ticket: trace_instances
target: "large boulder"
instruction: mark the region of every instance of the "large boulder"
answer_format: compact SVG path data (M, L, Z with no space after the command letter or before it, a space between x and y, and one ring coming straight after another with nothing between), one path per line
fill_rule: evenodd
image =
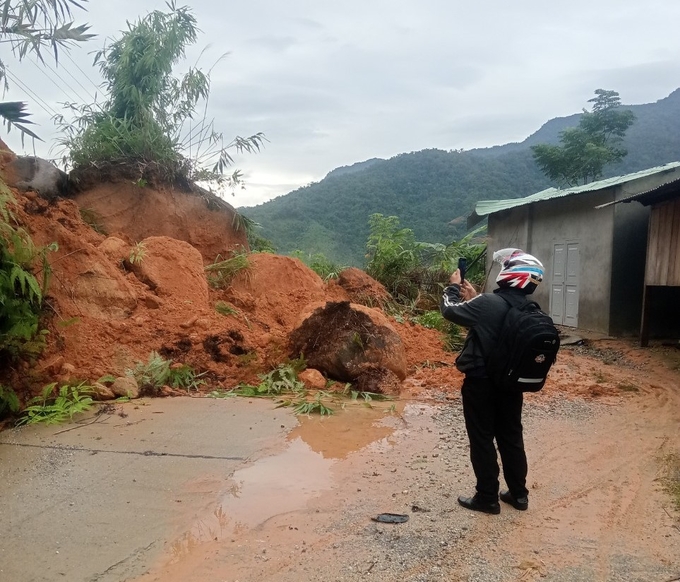
M69 182L68 175L46 159L30 156L17 156L4 165L4 175L6 183L11 186L23 191L32 190L37 192L44 198L51 200L65 194L69 188Z
M292 332L289 342L289 352L292 358L303 354L308 366L318 370L330 378L340 381L356 383L361 390L394 394L399 392L400 381L406 377L407 367L405 351L402 340L381 311L345 301L324 303L311 306L296 329Z

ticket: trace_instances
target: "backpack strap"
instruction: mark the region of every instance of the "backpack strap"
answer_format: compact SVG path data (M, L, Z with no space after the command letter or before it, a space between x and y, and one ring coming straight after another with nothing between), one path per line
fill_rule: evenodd
M512 307L521 307L526 301L526 297L515 296L514 294L510 295L506 297L505 294L500 293L496 293L496 295L503 299L508 306L508 310L506 312L504 316L504 321ZM486 366L488 359L487 355L484 351L482 344L478 339L478 335L474 329L470 332L474 334L475 342L478 347Z

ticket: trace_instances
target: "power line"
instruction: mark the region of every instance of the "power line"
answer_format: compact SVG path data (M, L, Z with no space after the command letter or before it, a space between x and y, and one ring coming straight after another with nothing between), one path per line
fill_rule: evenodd
M80 72L95 88L95 90L98 90L98 87L70 56L69 51L70 46L65 46L61 54L65 55L76 67ZM65 68L66 72L70 75L93 100L94 102L94 98L89 92L76 78L69 70ZM56 22L53 21L49 13L45 12L44 16L50 24L55 30L58 28ZM55 62L56 60L56 52L55 54Z
M68 59L78 70L90 83L95 89L95 91L99 91L101 87L94 82L89 76L77 63L68 53L64 53ZM89 90L88 93L89 95Z
M74 102L81 102L84 100L79 97L79 92L72 87L65 79L46 62L39 65L33 61L34 66L40 69L45 76L57 87L62 91L69 101ZM51 72L59 81L58 83L44 70L45 68ZM68 94L64 87L71 91L72 95ZM72 96L75 95L75 98Z
M52 107L21 81L9 70L6 70L5 73L9 78L25 92L34 99L41 108L51 117L58 114Z
M90 92L80 81L68 68L64 66L62 61L61 68L66 72L89 97L94 103L95 98Z

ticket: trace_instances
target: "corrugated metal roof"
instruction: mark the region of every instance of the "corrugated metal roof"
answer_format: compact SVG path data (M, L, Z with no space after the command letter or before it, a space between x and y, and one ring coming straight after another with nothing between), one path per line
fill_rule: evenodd
M627 183L654 175L669 172L680 167L680 162L674 162L651 168L622 176L614 177L587 184L566 189L550 188L523 198L500 200L483 200L478 202L474 211L468 219L468 227L477 223L484 217L497 212L531 204L537 202L606 189L615 186ZM669 182L677 180L679 176L675 175Z
M677 184L680 183L680 176L676 175L674 178L648 190L630 195L617 200L606 203L595 207L597 209L624 202L630 202L636 200L644 204L656 203L658 196L669 192L674 193L677 189Z

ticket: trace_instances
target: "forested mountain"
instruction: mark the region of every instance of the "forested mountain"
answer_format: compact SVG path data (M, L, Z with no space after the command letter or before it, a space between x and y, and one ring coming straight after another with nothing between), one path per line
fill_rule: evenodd
M369 216L373 213L398 216L402 226L413 229L417 240L447 243L462 237L466 231L466 218L479 200L517 198L529 195L552 185L533 161L530 146L540 143L558 143L559 133L567 127L577 126L580 117L576 115L550 120L523 142L467 151L425 150L396 156L388 160L374 159L333 170L322 180L255 207L239 208L240 212L262 226L261 235L273 241L279 252L284 253L300 250L306 253L321 253L341 264L363 266ZM625 174L673 161L680 161L680 88L667 97L652 104L625 106L636 114L636 121L628 131L625 142L629 154L620 164L606 168L605 177Z

